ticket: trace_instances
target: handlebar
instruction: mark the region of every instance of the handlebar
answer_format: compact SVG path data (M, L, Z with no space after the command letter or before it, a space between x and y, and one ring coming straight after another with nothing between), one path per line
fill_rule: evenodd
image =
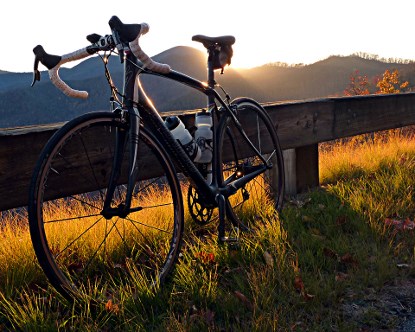
M33 49L35 56L33 81L32 86L38 81L40 81L40 73L38 69L39 61L47 68L51 82L66 95L70 97L85 99L88 97L88 92L74 89L67 85L59 76L59 69L65 63L82 59L92 55L100 51L107 51L117 48L120 54L124 51L125 47L129 48L136 58L142 62L143 68L148 69L154 72L166 74L170 72L171 69L169 65L156 62L147 55L141 48L139 44L139 38L150 30L148 23L134 24L124 24L118 17L114 16L108 21L112 31L111 35L102 36L95 34L90 35L86 38L91 42L91 45L73 52L60 56L48 54L40 44Z

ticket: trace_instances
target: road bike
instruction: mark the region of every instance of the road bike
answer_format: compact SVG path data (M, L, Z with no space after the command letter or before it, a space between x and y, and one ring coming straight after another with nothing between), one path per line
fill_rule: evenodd
M105 72L111 91L111 111L87 113L64 124L50 139L41 153L34 170L30 188L28 209L31 237L37 258L51 284L66 298L72 300L85 295L98 300L105 300L119 295L122 289L139 292L140 287L159 287L165 281L178 259L182 242L185 214L203 226L217 220L218 242L223 243L235 241L240 231L254 231L256 224L266 219L275 218L282 205L284 192L284 171L282 154L274 124L262 106L252 99L243 97L232 100L222 87L215 81L215 71L230 64L235 40L233 36L210 37L201 35L192 36L194 41L202 43L207 50L207 83L171 69L169 65L156 62L145 54L139 45L139 38L149 30L148 24L126 24L114 15L109 22L111 34L103 36L96 34L88 35L89 46L62 56L49 54L39 45L34 48L35 58L33 84L40 79L39 62L47 68L52 83L69 97L86 98L89 93L71 88L59 77L59 67L65 63L99 54L104 64ZM140 82L141 74L153 75L175 81L205 95L207 99L207 107L194 114L194 124L185 128L179 117L162 117L146 94ZM123 88L120 92L112 81L107 65L110 54L118 54L123 67Z

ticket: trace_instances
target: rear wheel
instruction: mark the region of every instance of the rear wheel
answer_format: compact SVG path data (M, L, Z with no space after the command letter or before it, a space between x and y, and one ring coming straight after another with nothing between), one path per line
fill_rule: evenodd
M183 205L179 183L173 164L163 147L144 127L140 128L138 160L139 178L134 189L131 208L133 212L111 216L103 212L103 206L112 170L116 144L123 132L128 133L128 126L115 114L101 112L88 114L69 122L52 137L42 152L34 172L30 188L29 217L31 237L38 260L52 285L68 299L81 296L92 297L100 301L115 297L124 290L139 291L141 287L162 283L172 269L179 253L183 229ZM119 176L110 207L121 209L125 200L128 175L128 134L126 139Z
M220 152L220 159L219 163L222 187L239 178L248 174L261 165L268 164L268 170L257 176L240 189L227 200L227 216L233 224L244 230L250 230L258 221L275 217L275 213L282 208L284 189L284 180L283 157L274 125L265 110L255 101L245 98L235 100L232 104L233 111L241 127L251 142L252 146L249 145L235 122L230 115L226 115L220 120L219 131L218 148Z

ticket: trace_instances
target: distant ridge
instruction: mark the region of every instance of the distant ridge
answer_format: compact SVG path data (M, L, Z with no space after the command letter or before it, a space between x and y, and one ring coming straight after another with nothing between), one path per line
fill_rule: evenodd
M386 69L398 69L403 80L408 80L414 89L415 79L415 63L388 63L374 59L353 56L333 56L310 65L290 66L279 64L267 64L256 68L236 70L231 67L225 69L224 75L217 74L217 82L223 85L231 96L250 96L261 102L314 98L332 96L341 96L349 81L350 75L357 70L363 75L368 76L369 80L383 74ZM41 72L42 79L32 89L30 85L32 80L32 73L11 73L0 70L0 128L65 121L89 111L109 109L109 100L110 92L105 79L103 66L100 59L94 57L86 60L71 69L61 68L60 76L76 89L87 90L91 96L86 100L78 100L67 97L50 84L47 72ZM198 108L205 106L205 96L179 84L154 76L142 75L142 81L147 92L160 112ZM190 47L178 46L154 56L155 61L167 63L175 70L182 72L200 80L206 80L206 53ZM122 68L118 56L110 56L109 67L115 83L120 85Z

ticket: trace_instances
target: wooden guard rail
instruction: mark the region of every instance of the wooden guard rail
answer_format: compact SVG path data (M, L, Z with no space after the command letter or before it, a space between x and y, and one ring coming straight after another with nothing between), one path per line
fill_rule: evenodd
M377 95L322 99L264 104L277 128L286 163L286 186L288 194L293 194L319 184L318 165L318 143L344 137L370 132L401 127L415 124L415 92L405 94ZM62 124L48 125L18 128L0 129L0 211L27 205L28 187L35 162L42 148L48 139ZM174 112L182 115L184 122L192 123L194 111Z

